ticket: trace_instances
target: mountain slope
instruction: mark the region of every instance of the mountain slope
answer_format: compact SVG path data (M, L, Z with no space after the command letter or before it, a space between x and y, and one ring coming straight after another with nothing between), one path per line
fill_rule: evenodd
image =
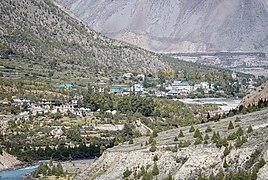
M37 69L44 71L49 67L55 68L56 72L61 72L65 75L92 77L99 75L107 76L113 74L118 74L130 70L140 72L157 72L159 68L169 68L168 64L161 61L159 57L149 52L142 49L103 37L94 31L86 27L83 23L79 21L60 9L54 2L49 0L45 1L39 0L35 1L31 0L3 0L0 5L0 10L1 14L0 19L0 40L7 48L11 48L15 54L19 54L21 59L18 66L22 67L26 64L30 64L29 68L37 64L40 65ZM77 72L82 73L77 75Z
M181 52L224 51L259 51L268 52L268 38L267 34L268 28L268 0L222 0L224 1L216 0L172 0L162 1L146 0L144 1L136 0L98 1L92 0L56 0L71 10L77 16L95 30L100 32L110 37L128 42L151 50L163 52Z
M244 107L248 107L250 105L258 105L259 101L262 100L268 100L268 82L263 83L261 86L260 86L256 88L246 96L242 99L239 105L243 105Z
M78 173L76 179L97 179L123 179L123 174L127 168L132 172L128 179L141 179L136 177L142 172L142 166L148 173L152 172L152 168L155 162L158 165L159 171L158 179L163 179L170 174L176 179L196 179L201 170L207 177L213 172L215 176L222 168L226 174L231 171L234 173L242 169L249 172L263 158L267 163L259 169L258 179L266 179L267 175L267 169L268 153L267 144L268 132L267 130L268 108L261 111L220 120L219 122L211 122L194 126L201 131L203 138L207 133L209 137L206 144L202 139L200 143L196 143L198 138L194 138L194 132L189 132L190 126L162 132L155 138L157 151L153 152L150 149L153 145L147 145L149 137L141 137L134 140L134 144L125 143L107 150L103 154L100 158L84 171ZM215 145L212 141L214 132L218 133L222 139L226 138L231 134L238 131L241 126L244 135L238 138L248 139L238 146L237 140L227 140L229 152L227 154L224 146ZM182 148L181 141L190 139L191 145ZM228 130L228 124L232 120L236 129ZM178 135L181 129L185 137L181 137L176 140L173 138ZM253 133L246 132L250 124L253 128ZM206 132L208 125L212 128L212 132ZM223 165L225 159L227 163L228 168ZM235 120L241 118L241 122ZM155 154L158 158L155 160ZM145 173L141 174L145 177Z

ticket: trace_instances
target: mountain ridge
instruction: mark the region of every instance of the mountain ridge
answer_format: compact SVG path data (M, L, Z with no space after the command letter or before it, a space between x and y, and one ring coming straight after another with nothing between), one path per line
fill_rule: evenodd
M91 1L80 0L76 1L72 0L56 0L61 4L69 9L77 16L95 30L111 38L122 40L147 49L159 52L190 52L235 51L243 51L256 52L254 51L268 52L268 38L267 34L268 24L268 0L263 0L252 1L246 0L238 0L232 1L228 0L222 1L207 0L199 1L195 0L187 1L183 0L177 1L173 0L165 1L121 1Z

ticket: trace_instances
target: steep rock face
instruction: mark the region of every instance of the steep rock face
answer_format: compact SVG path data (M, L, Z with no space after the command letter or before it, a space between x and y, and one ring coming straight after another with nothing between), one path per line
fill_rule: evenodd
M99 1L91 0L56 0L71 10L77 16L91 27L96 30L110 37L128 42L154 51L167 52L226 51L268 51L268 38L267 34L268 26L268 0L206 0L168 0L164 1L158 0L147 0L143 1L139 0L103 0Z

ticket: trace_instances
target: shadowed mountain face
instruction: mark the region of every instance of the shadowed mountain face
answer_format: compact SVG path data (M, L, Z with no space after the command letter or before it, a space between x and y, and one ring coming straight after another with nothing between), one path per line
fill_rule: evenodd
M268 0L171 0L78 0L56 0L60 3L72 11L77 16L91 27L107 36L125 41L151 50L162 52L193 52L216 51L257 51L268 52Z

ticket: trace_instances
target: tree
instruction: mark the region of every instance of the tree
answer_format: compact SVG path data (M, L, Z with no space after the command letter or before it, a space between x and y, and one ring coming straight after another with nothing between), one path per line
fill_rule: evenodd
M175 135L174 141L178 141L177 135L176 137Z
M205 131L207 133L212 132L212 129L209 125Z
M153 160L154 161L158 161L158 159L159 159L157 155L154 155Z
M230 121L228 126L228 130L234 129L234 125L233 125L232 121Z
M184 137L184 135L181 129L180 132L178 136L179 137Z
M224 173L222 169L221 168L216 177L217 180L224 180Z
M164 178L164 180L174 180L174 179L171 174L170 172L167 177Z
M152 134L153 138L157 137L158 135L157 131L155 130L153 130Z
M132 137L129 141L129 144L133 144L134 142L133 143L133 139Z
M224 159L223 166L223 168L227 168L228 166L227 161L226 163L226 159Z
M202 136L201 131L200 133L199 129L196 129L194 134L194 138L198 138L202 140L203 139Z
M225 147L224 152L223 153L225 157L230 153L230 151L229 147Z
M152 175L155 176L159 175L159 170L156 162L155 161L152 171Z
M195 130L195 129L192 125L189 130L189 132L194 132Z
M241 127L240 126L236 132L237 136L242 136L244 132L243 131Z
M127 168L123 173L123 175L124 179L128 177L132 174L132 171L129 170L128 167Z
M238 136L236 140L235 145L236 148L241 147L243 143L239 136Z
M251 125L249 125L249 127L247 129L247 133L252 133L253 131L253 129Z
M209 135L207 133L204 138L204 140L209 140Z

